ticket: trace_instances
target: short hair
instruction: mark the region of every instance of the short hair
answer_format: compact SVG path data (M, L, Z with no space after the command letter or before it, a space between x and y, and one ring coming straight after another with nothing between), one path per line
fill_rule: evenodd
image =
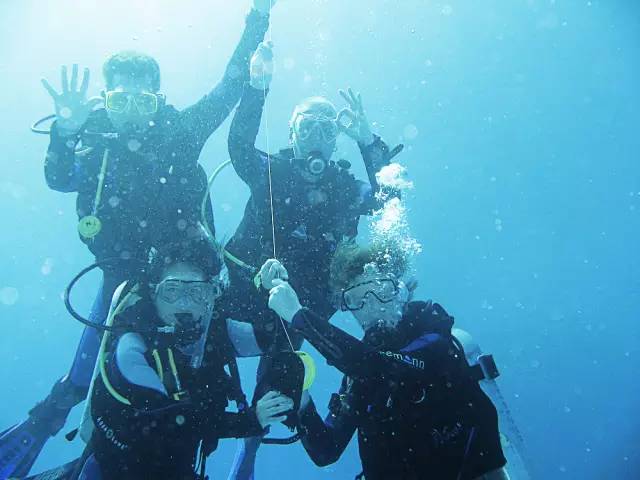
M107 89L112 89L115 87L114 82L114 78L117 74L134 78L142 78L147 77L150 79L152 91L157 92L160 88L160 70L157 61L149 55L134 51L122 51L114 54L106 60L103 66L103 74Z
M366 265L373 264L379 268L381 272L394 275L398 278L402 277L407 271L409 262L409 255L399 242L390 240L376 241L365 247L358 245L353 239L339 244L332 258L330 269L330 287L334 295L338 295L343 290L352 285L356 277L364 273Z
M330 118L335 118L337 115L337 110L333 103L326 98L321 96L313 96L305 99L295 106L290 121L290 126L292 126L297 116L301 113L311 111L323 113Z

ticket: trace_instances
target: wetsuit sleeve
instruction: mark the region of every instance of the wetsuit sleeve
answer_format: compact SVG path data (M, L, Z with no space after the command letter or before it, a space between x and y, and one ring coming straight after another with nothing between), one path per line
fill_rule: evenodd
M263 39L268 27L269 16L263 14L253 9L247 17L245 30L227 66L222 80L206 95L193 105L182 112L182 125L185 130L195 136L197 142L203 144L228 116L242 94L243 86L249 79L249 60L258 45Z
M116 365L124 379L132 385L145 388L151 389L167 397L168 397L166 389L157 373L147 362L145 356L147 349L142 339L138 334L130 333L125 333L119 341L115 355Z
M56 122L51 126L50 141L46 156L44 168L46 182L51 189L62 192L73 192L78 190L80 182L79 175L79 167L75 153L75 148L80 139L80 135L65 137L61 136L57 128Z
M309 456L317 466L326 466L336 462L340 457L348 445L357 427L356 420L353 414L344 408L337 412L330 412L324 420L319 415L312 401L299 415L299 425L302 433L301 438L302 443Z
M369 215L374 211L381 208L383 203L388 199L400 196L400 192L396 189L388 187L381 187L376 179L376 175L384 166L389 165L389 149L386 143L378 136L374 134L374 141L369 145L358 144L360 149L366 169L369 182L367 184L363 182L359 186L358 199L361 215ZM382 193L382 195L377 194Z
M241 322L230 319L226 319L226 323L228 336L232 343L236 356L243 357L258 356L264 354L258 344L252 324L245 322Z
M326 359L328 363L350 377L359 378L385 377L404 382L414 382L420 384L431 381L433 372L440 371L447 357L448 343L439 334L428 334L419 338L400 351L379 351L370 347L364 343L332 325L308 309L303 308L294 316L292 324Z
M242 438L247 437L260 436L264 434L264 430L261 426L254 411L250 409L245 412L240 413L230 412L224 412L212 422L212 430L217 438Z
M246 83L242 97L231 124L228 142L228 147L231 160L237 174L249 187L252 191L264 178L263 172L265 164L264 159L265 155L254 147L259 129L265 101L266 92L254 88Z

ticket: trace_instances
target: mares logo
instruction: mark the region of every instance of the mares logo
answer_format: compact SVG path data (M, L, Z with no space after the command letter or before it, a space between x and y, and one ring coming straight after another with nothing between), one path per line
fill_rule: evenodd
M416 368L424 370L425 368L425 361L417 359L405 354L405 355L398 353L390 351L380 351L379 353L383 356L389 357L407 364L412 366Z

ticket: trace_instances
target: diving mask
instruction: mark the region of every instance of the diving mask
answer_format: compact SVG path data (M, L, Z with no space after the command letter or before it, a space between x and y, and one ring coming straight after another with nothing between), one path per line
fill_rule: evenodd
M162 97L161 95L147 92L133 93L122 91L109 91L105 93L105 108L114 113L121 114L127 111L131 106L135 107L138 113L142 115L150 115L154 114L158 111Z
M371 295L377 299L381 303L388 303L394 300L398 295L400 291L398 282L392 278L386 277L355 284L342 291L342 309L352 311L360 310L364 307L366 298Z
M318 135L326 144L334 143L339 133L338 125L335 118L331 118L324 115L320 115L312 113L298 113L294 119L292 127L297 139L301 141L306 141L314 135Z

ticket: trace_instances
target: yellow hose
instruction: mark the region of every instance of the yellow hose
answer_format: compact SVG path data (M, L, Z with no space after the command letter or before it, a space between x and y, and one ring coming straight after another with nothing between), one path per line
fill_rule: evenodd
M206 232L215 243L219 251L228 259L237 265L250 271L253 272L257 270L256 268L244 262L226 250L223 245L217 242L208 223L206 216L206 209L207 201L209 198L211 188L215 180L222 170L231 164L231 160L226 160L217 167L209 178L206 191L201 203L201 222Z
M102 339L98 356L99 360L99 370L104 384L108 392L117 400L126 405L131 405L131 402L125 397L115 390L115 389L110 382L106 371L105 356L106 346L111 332L105 331ZM112 327L115 317L121 313L130 298L137 290L139 284L135 284L134 286L118 304L115 308L109 315L106 322L107 326Z

